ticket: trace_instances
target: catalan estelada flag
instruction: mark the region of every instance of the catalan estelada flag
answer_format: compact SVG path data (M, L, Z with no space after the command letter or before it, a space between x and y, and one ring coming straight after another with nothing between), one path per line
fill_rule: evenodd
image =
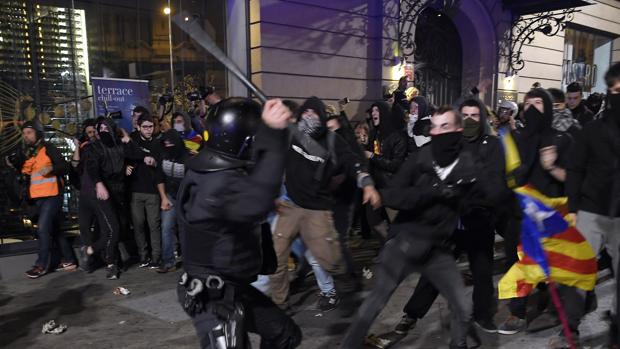
M499 298L502 299L527 296L538 283L551 280L557 283L575 287L588 291L594 288L597 275L597 265L596 256L589 244L575 227L571 226L563 217L567 210L567 197L557 198L548 198L533 188L526 186L517 188L515 190L524 214L521 229L521 245L519 249L519 261L515 263L499 282L498 287Z

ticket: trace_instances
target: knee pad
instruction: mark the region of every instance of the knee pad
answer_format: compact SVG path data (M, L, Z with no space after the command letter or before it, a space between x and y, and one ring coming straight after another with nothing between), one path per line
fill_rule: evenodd
M290 320L283 326L282 332L276 337L270 340L261 339L260 349L293 349L299 346L301 342L302 338L302 333L298 325L294 321Z

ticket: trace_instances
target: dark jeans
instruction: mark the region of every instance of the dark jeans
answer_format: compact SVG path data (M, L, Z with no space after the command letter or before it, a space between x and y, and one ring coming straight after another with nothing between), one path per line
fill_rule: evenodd
M90 246L96 251L105 251L105 260L107 264L117 264L117 253L119 234L119 224L115 208L111 198L107 200L100 200L93 196L81 195L80 200L79 217L80 233L83 234L83 240L86 245ZM95 238L91 236L90 227L93 214L96 218L98 223L100 234Z
M35 265L46 269L50 267L50 252L52 241L56 243L62 255L62 261L67 262L76 263L71 246L60 230L63 215L62 212L63 197L60 195L58 196L36 199L36 204L38 211L38 218L37 222L38 228L38 256Z
M520 242L521 218L516 210L520 210L520 208L509 208L511 207L500 210L497 217L495 227L496 231L504 240L505 262L505 267L506 271L510 269L512 265L518 261L517 248Z
M346 268L348 274L354 274L356 270L355 267L351 250L348 243L349 239L349 231L351 226L353 213L353 202L344 200L346 201L336 201L333 210L334 225L337 231Z
M135 239L141 260L143 261L147 260L149 255L148 250L148 244L146 239L145 224L147 224L150 232L151 255L153 263L159 263L161 258L161 228L160 205L160 198L158 194L138 193L132 193L131 206L131 212Z
M245 332L257 333L261 338L261 349L289 348L288 346L283 347L281 343L286 343L289 338L296 336L299 342L301 339L301 332L296 323L279 308L266 296L256 289L248 285L240 288L240 293L235 296L238 301L242 303L245 311L245 317L244 328ZM211 310L207 302L207 309L204 311L193 316L192 321L196 330L200 343L201 348L206 349L217 349L212 346L209 338L209 334L213 328L222 323ZM185 288L179 287L177 289L179 298L184 299ZM246 334L246 348L250 347Z
M340 348L361 348L365 337L374 320L384 308L393 293L400 283L409 275L414 272L421 272L439 291L449 302L452 314L451 329L451 345L460 347L466 345L466 338L471 316L471 307L465 295L465 287L453 257L448 249L433 247L429 254L424 260L412 259L414 257L408 255L409 251L416 250L411 246L416 241L407 241L401 234L387 241L381 254L381 262L376 273L377 277L374 288L366 298L347 333Z
M493 318L496 307L493 279L493 256L494 234L491 217L486 211L477 210L471 214L462 217L461 222L466 230L455 232L456 247L454 253L457 258L462 251L466 251L473 277L473 313L474 319L488 320ZM424 317L437 297L438 292L424 275L419 281L413 294L404 308L404 312L410 317L418 319Z

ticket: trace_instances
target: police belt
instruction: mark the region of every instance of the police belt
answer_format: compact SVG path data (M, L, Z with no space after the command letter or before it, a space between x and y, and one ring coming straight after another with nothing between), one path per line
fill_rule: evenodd
M180 278L178 284L185 289L185 299L181 301L184 310L191 316L195 314L204 311L207 303L217 303L227 308L235 304L236 285L232 282L226 281L221 277L217 275L207 275L203 277L190 276L186 271ZM226 317L226 314L217 314Z

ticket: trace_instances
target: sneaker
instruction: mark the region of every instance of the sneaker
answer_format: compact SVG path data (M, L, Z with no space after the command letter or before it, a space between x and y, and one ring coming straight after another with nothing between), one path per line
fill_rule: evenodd
M149 268L147 269L159 269L162 265L159 263L154 262L150 262L147 267Z
M38 266L34 266L33 268L25 272L26 276L30 278L35 279L40 277L46 274L47 272L45 268Z
M72 262L61 262L55 269L55 271L73 271L77 269L77 264Z
M563 333L564 332L559 332L561 333L557 336L550 339L547 345L547 349L570 349L571 347ZM575 332L572 332L572 338L574 345L575 343L575 348L581 348L579 340L579 334Z
M487 333L497 333L498 329L492 319L476 319L478 320L474 320L474 324L483 331Z
M404 315L401 320L397 325L395 328L394 332L397 334L401 335L405 335L406 334L416 326L417 320L416 318L412 318L407 315Z
M140 262L138 266L140 268L142 268L149 267L149 266L151 263L152 262L148 259L147 259L140 261Z
M115 280L119 278L119 273L118 268L116 265L112 264L113 265L108 265L106 268L106 278L110 280Z
M175 265L169 266L165 266L163 265L156 269L157 274L158 273L164 273L173 272L177 270L176 266Z
M522 331L526 328L526 323L525 319L522 319L515 316L511 315L500 325L497 331L499 334L510 335L515 334Z
M339 305L340 299L334 290L330 292L326 293L321 292L319 295L318 306L322 313L323 312L328 312L334 309Z

